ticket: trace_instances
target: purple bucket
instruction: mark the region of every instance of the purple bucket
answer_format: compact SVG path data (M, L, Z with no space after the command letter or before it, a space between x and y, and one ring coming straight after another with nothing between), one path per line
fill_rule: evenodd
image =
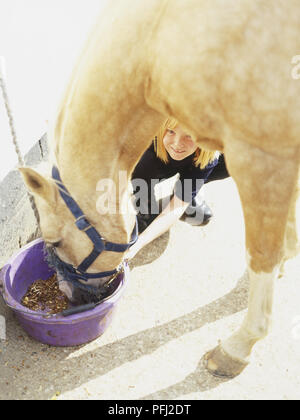
M17 254L13 256L0 272L0 287L2 283L2 291L3 297L7 305L13 309L20 323L26 332L32 337L40 342L53 346L64 347L71 347L87 343L94 340L103 334L110 324L118 302L122 295L128 282L129 276L129 268L126 264L124 272L119 275L120 283L116 291L113 295L93 309L79 314L63 317L58 315L50 318L38 314L21 305L21 299L26 293L30 285L39 279L46 280L55 273L50 269L44 258L44 243L42 239L38 239L20 250Z

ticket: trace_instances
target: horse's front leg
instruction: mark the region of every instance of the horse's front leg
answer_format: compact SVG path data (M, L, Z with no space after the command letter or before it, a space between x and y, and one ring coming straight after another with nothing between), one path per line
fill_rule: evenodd
M250 285L248 312L240 329L216 348L205 355L206 364L209 371L215 375L220 376L233 377L239 374L247 366L254 344L268 334L271 324L274 282L278 275L283 254L284 236L289 209L297 179L297 155L282 157L271 155L253 147L237 143L233 143L225 149L226 158L230 172L237 184L243 208L245 221L248 270Z

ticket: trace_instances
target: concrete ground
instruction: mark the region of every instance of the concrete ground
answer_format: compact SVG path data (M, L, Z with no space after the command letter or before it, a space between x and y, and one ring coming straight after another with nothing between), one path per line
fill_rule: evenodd
M201 361L202 355L217 344L218 340L228 337L242 322L247 306L247 278L245 274L245 254L243 221L238 195L233 181L230 179L209 184L204 195L214 211L214 217L211 223L205 227L192 227L183 222L178 222L169 232L149 246L132 261L131 280L112 324L105 334L94 342L75 348L52 348L34 341L22 330L11 311L0 302L0 314L5 315L7 324L7 340L0 342L0 399L101 399L145 399L239 400L258 399L300 399L300 391L300 258L296 258L287 264L286 275L277 281L275 291L273 330L271 334L254 348L251 364L239 377L231 380L216 379L206 372Z

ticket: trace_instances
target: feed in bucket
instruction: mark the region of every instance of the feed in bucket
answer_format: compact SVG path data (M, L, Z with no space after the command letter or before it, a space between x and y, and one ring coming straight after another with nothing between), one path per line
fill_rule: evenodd
M125 290L129 280L129 268L127 264L124 265L124 271L119 274L118 279L118 286L115 292L110 296L99 304L92 304L82 312L72 312L72 308L65 311L67 316L63 316L62 313L49 315L41 312L35 312L23 306L21 301L31 285L37 280L41 280L45 281L55 274L45 260L44 242L41 238L23 248L9 260L0 273L0 285L2 285L2 295L7 306L13 309L19 322L27 333L36 340L48 345L62 347L72 347L87 343L98 338L106 331L110 324L116 311L117 305Z
M38 280L33 283L28 289L21 301L22 305L34 311L45 311L49 314L57 314L69 308L70 303L66 295L60 290L56 273L49 278L50 279L44 280Z

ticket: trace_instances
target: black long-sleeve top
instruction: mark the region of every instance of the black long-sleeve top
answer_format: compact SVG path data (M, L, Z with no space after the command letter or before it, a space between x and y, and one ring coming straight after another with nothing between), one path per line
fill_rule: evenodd
M186 202L191 202L205 183L208 182L210 176L218 165L219 159L217 158L203 169L202 169L194 164L195 154L193 154L184 159L179 161L172 159L169 154L169 163L165 163L156 156L153 143L146 151L138 163L132 175L132 182L135 179L144 179L150 187L151 183L151 180L161 180L169 178L179 173L179 179L176 184L174 192L177 197ZM221 179L229 176L225 166L225 173L222 167L223 175L221 177L217 175L216 179ZM222 166L226 163L221 155Z

